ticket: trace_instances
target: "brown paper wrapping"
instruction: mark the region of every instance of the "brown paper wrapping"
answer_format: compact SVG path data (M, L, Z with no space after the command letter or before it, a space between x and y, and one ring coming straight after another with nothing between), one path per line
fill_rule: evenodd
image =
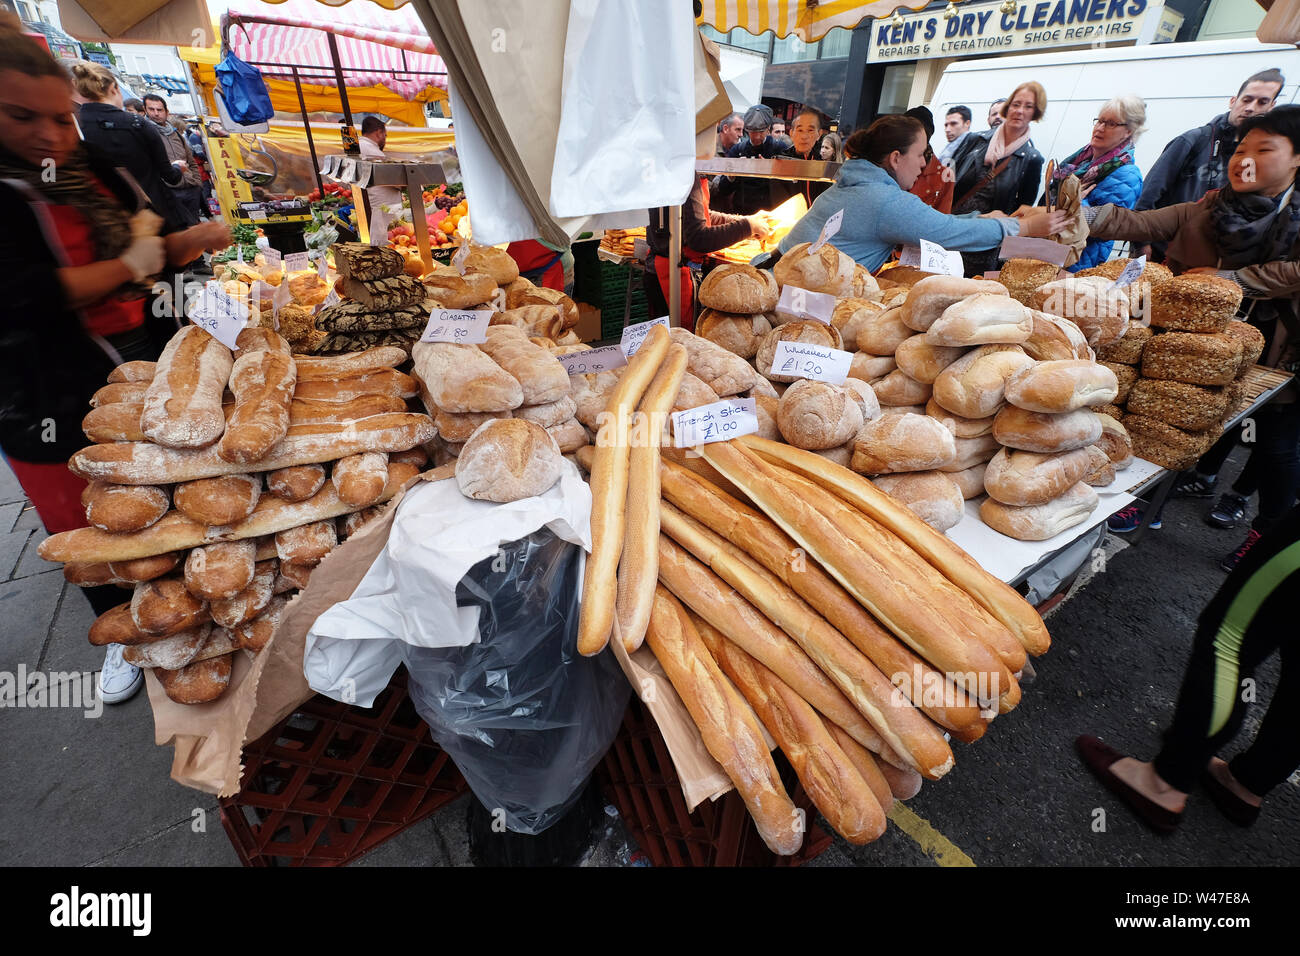
M443 480L454 476L454 466L445 466L421 474L407 483L378 516L328 555L314 571L308 588L292 598L271 641L250 661L248 653L236 651L230 685L220 698L204 705L183 705L167 698L151 669L144 674L154 716L156 744L175 747L171 777L181 784L225 797L239 792L243 745L259 738L314 695L302 672L306 634L318 616L337 602L349 598L387 542L395 512L406 491L417 482Z

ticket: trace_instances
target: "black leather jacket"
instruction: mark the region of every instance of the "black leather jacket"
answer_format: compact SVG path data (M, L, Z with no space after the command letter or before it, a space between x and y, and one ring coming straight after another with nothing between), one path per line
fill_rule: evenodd
M1029 140L1011 155L1010 161L995 180L958 208L963 197L993 169L983 164L994 130L968 134L953 158L952 166L956 177L953 196L953 214L975 211L981 213L999 211L1010 214L1022 205L1033 205L1042 187L1042 175L1044 159Z
M171 164L163 139L156 126L146 118L117 108L107 103L84 103L79 110L78 119L85 141L101 157L113 166L125 168L146 193L152 206L166 221L170 230L183 228L189 224L189 219L182 215L171 187L180 186L184 172Z

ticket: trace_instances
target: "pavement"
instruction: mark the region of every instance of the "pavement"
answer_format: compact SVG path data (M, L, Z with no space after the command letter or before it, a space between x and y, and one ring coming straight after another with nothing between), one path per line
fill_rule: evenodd
M985 738L970 745L954 744L956 768L893 812L887 834L865 848L838 839L812 866L1154 866L1268 866L1293 864L1300 855L1300 775L1273 791L1256 826L1245 831L1227 822L1201 793L1194 793L1177 833L1163 838L1147 830L1085 771L1072 746L1078 733L1095 733L1124 752L1150 759L1171 716L1197 615L1224 578L1216 563L1245 533L1210 529L1200 518L1210 501L1174 500L1165 509L1163 527L1132 547L1112 535L1069 599L1048 615L1053 648L1034 662L1036 673L1016 711L995 721ZM176 784L169 777L172 749L155 746L147 696L143 693L92 718L81 707L0 708L0 777L7 791L0 803L0 864L30 866L238 866L238 860L219 821L215 797ZM84 637L94 615L82 596L34 552L45 532L7 467L0 467L0 682L20 672L60 672L74 680L97 670L104 654ZM359 866L471 865L463 797L361 857ZM583 865L625 865L635 852L616 816L607 816L600 838ZM1264 707L1279 676L1275 657L1256 673ZM1229 482L1243 464L1239 451L1223 471ZM1252 713L1242 736L1249 741L1259 714Z

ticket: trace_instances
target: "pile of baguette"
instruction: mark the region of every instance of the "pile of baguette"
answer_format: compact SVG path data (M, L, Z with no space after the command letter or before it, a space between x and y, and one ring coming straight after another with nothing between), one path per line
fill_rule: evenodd
M582 654L598 653L616 635L630 653L646 643L685 703L707 747L737 787L769 848L790 855L801 846L802 827L765 744L764 728L786 754L817 808L843 837L859 845L880 837L893 799L914 796L923 779L937 780L954 765L946 734L970 743L984 734L992 717L1013 709L1021 693L1015 677L1030 654L1047 651L1049 637L1038 614L1012 589L989 575L953 543L856 473L809 451L753 435L701 447L702 458L676 455L662 416L700 393L686 378L710 375L699 356L713 357L690 333L653 328L616 380L604 407L608 431L576 457L591 474L593 550L587 564L577 644Z
M157 363L129 362L119 366L96 396L82 426L93 444L74 455L68 467L89 482L84 498L88 527L53 535L39 546L41 558L64 563L65 578L80 586L117 585L131 591L129 599L99 617L88 632L92 645L124 644L128 662L153 669L170 699L193 705L217 699L228 686L235 652L258 652L271 639L289 597L308 584L313 569L338 542L353 533L428 462L423 447L436 433L427 414L407 412L407 400L417 395L416 381L392 368L407 357L401 348L383 348L332 357L293 356L284 338L265 328L245 328L234 353L198 326L186 326L171 339Z

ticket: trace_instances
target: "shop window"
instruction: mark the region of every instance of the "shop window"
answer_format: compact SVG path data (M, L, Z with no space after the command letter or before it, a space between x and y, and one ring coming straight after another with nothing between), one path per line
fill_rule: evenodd
M909 98L912 89L915 72L915 63L889 65L885 68L877 115L882 115L905 112L908 108Z
M818 55L819 42L806 43L794 34L784 38L776 40L773 47L771 63L778 64L800 62L816 60Z
M845 58L849 56L852 33L849 29L837 27L828 32L821 40L819 55L820 59Z
M773 33L768 31L755 35L742 28L738 27L732 29L726 42L734 46L760 53L766 56L771 52Z
M1266 11L1254 0L1211 0L1201 25L1197 39L1202 41L1246 37L1253 37Z

